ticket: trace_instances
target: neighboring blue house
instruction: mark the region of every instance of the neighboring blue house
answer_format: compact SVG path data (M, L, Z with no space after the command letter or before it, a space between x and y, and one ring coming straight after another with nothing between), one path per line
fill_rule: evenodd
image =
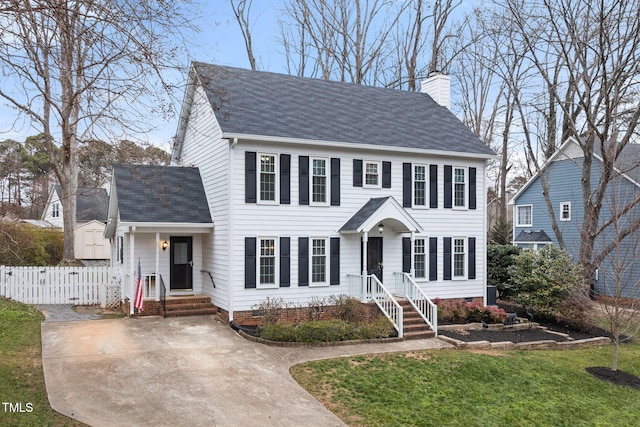
M564 143L543 167L542 171L549 181L549 193L557 223L561 232L567 250L577 262L580 245L580 236L584 215L584 208L581 182L583 159L583 152L575 140L571 139ZM544 197L542 193L542 186L539 175L534 175L516 194L510 203L513 207L513 244L519 247L537 250L548 244L558 245ZM635 232L625 238L618 251L612 251L600 265L594 279L595 293L601 295L614 295L617 289L615 278L622 277L622 294L626 297L640 298L640 246L638 246L639 233ZM600 217L600 225L611 219L613 211L619 211L640 195L640 144L630 144L624 150L616 164L616 171L620 176L612 181L604 201ZM596 254L613 241L616 233L612 224L597 238L595 250ZM598 154L594 154L592 170L592 187L598 184L603 160ZM621 218L619 225L621 229L640 216L640 210L637 206Z

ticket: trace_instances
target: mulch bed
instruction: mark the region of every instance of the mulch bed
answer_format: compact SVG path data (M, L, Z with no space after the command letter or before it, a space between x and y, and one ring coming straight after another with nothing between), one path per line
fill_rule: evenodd
M636 389L640 389L640 377L618 370L614 371L606 367L589 367L584 370L600 380L610 382L617 385L629 387Z
M509 328L499 329L473 329L471 330L459 328L461 329L453 329L441 330L438 334L466 342L482 341L497 342L509 341L514 343L529 342L545 340L552 340L558 342L567 341L566 337L560 335L549 333L544 330L539 328L513 329Z

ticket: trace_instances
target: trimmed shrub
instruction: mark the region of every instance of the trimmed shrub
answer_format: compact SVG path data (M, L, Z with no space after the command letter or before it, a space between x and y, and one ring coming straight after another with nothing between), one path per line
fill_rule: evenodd
M504 310L497 307L484 306L480 303L476 302L472 302L468 303L460 300L445 300L437 298L434 301L438 308L438 321L457 323L479 322L484 321L488 323L504 323L507 318L507 314Z
M498 293L498 298L503 299L511 299L516 295L516 291L514 287L513 282L509 273L509 269L515 262L515 258L520 252L520 248L510 245L487 245L487 284L491 286L496 286Z
M362 339L388 338L394 329L391 324L386 318L382 317L370 324L349 323L339 319L316 321L310 321L297 324L289 323L271 324L267 324L259 326L257 332L261 338L273 341L314 343L342 341Z

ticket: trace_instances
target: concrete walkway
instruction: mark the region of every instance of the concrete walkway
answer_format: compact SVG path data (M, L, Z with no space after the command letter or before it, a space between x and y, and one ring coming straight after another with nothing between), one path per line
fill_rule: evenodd
M43 364L49 400L55 410L92 426L338 426L345 425L296 383L289 375L289 367L303 361L361 354L445 348L451 346L437 339L415 340L384 344L360 344L347 346L290 348L269 346L245 340L213 315L169 319L149 318L67 322L47 322L42 325Z

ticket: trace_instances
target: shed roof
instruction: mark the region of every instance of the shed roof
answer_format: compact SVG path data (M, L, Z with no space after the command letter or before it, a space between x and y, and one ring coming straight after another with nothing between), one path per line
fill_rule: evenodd
M527 242L525 243L542 242L552 242L551 238L548 236L544 230L524 230L519 233L514 242L520 243Z
M143 223L184 223L203 224L212 223L212 219L198 168L186 167L143 165L115 165L114 170L115 191L117 195L120 218L120 222Z
M496 154L476 136L446 108L439 105L427 94L256 71L195 62L193 68L199 82L203 87L222 130L225 134L264 136L272 137L375 145L474 154L484 158Z
M84 222L89 221L96 220L101 222L105 222L107 218L109 197L105 188L98 188L78 187L76 195L76 221ZM55 190L59 198L61 198L61 189L59 185L55 185Z

